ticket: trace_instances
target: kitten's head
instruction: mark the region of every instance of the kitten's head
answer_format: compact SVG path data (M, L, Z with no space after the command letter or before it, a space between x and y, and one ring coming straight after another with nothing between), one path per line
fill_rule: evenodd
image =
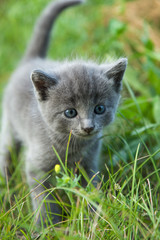
M37 98L40 110L43 117L48 126L54 131L66 134L68 135L71 130L73 135L77 137L85 138L93 136L101 131L103 127L104 127L113 121L120 97L120 91L122 87L122 80L127 64L127 59L123 58L111 64L106 64L98 65L96 64L77 61L69 63L65 63L58 67L51 69L47 69L47 71L37 70L33 70L31 77L34 86L36 99Z

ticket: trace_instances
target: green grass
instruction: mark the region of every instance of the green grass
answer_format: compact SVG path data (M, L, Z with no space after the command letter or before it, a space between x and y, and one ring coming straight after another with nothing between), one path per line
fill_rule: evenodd
M57 176L57 185L49 191L63 190L68 200L67 204L59 199L67 219L55 226L49 226L45 229L38 230L35 225L35 219L30 200L30 191L26 183L23 161L24 157L22 152L18 162L13 152L14 163L18 164L10 181L6 184L4 179L0 176L0 239L7 239L97 239L156 239L160 239L160 134L160 66L159 62L160 56L149 32L149 27L156 29L156 25L147 21L143 22L144 27L142 31L137 31L134 38L130 37L129 31L134 27L134 23L120 20L114 15L107 18L110 11L118 4L123 16L127 10L127 1L121 0L88 0L85 5L65 11L58 20L54 29L48 56L55 59L73 58L77 56L87 58L102 60L112 57L127 56L129 61L125 77L121 103L119 107L115 122L109 127L104 130L100 168L102 173L99 186L95 189L91 183L84 189L79 185L79 178L67 169L67 151L65 165L61 167L61 171ZM39 0L31 1L27 0L15 1L7 0L0 3L0 14L1 18L0 27L1 36L0 41L1 48L0 53L0 97L2 97L4 86L23 55L27 43L30 37L35 20L44 6L49 0L43 2Z

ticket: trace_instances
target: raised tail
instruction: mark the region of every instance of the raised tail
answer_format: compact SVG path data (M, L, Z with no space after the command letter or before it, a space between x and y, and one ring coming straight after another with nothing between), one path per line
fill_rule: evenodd
M83 2L83 0L59 0L61 1L52 2L46 7L40 16L35 26L34 30L33 35L30 41L23 59L25 61L33 58L38 57L44 58L46 56L50 37L50 33L53 25L56 19L63 10L71 6L73 6L79 4Z

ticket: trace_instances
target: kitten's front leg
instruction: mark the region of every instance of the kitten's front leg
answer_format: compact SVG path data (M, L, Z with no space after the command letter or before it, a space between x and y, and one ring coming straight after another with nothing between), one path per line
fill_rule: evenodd
M37 222L38 225L42 225L42 220L45 227L48 223L49 225L49 218L51 219L52 223L56 224L62 220L61 215L61 209L59 205L59 204L56 203L56 200L52 192L49 191L50 187L51 188L48 177L45 175L44 179L40 178L40 176L44 176L41 171L40 170L41 174L39 174L36 169L36 171L31 170L33 171L27 171L27 177L29 186L31 190L31 195L33 207L34 210L37 210L37 214L36 218Z
M99 159L99 155L101 147L101 141L95 141L95 142L86 153L83 158L82 162L82 166L86 172L90 181L92 178L92 184L96 187L97 187L98 179L98 172L99 168L98 167ZM82 186L85 187L88 183L83 177L82 180Z
M98 177L97 175L98 171L97 167L89 166L91 165L87 166L86 167L86 163L85 166L83 166L84 169L87 174L87 176L90 182L91 178L92 179L91 183L95 186L96 189L98 181ZM88 185L88 181L83 177L82 176L81 184L84 188L85 187ZM85 159L87 158L83 159L86 161L86 160L88 161L91 159Z

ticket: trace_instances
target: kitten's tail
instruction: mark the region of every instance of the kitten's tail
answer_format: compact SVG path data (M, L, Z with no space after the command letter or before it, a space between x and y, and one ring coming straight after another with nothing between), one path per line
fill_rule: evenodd
M63 10L71 6L79 4L83 2L83 0L59 0L61 1L52 2L46 7L40 16L35 26L34 32L23 59L25 61L33 58L38 57L44 58L46 56L49 42L51 29L52 29L52 25L53 25L56 19Z

